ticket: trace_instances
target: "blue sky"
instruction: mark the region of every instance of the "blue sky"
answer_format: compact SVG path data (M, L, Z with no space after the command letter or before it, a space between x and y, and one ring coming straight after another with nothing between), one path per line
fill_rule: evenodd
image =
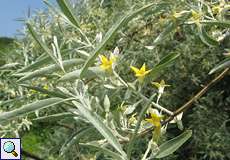
M4 36L13 37L14 37L17 32L16 30L22 28L22 22L18 21L15 20L18 18L25 18L28 12L28 8L30 8L31 11L33 11L37 9L45 9L46 7L42 0L0 0L0 37Z

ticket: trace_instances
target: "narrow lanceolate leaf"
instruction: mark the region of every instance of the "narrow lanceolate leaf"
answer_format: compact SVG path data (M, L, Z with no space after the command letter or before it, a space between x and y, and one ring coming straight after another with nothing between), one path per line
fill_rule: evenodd
M136 108L142 101L143 100L139 100L139 101L133 104L134 105L129 105L126 109L124 113L125 115L129 115L129 114L133 113L133 112Z
M131 158L132 150L134 146L136 139L137 134L141 125L141 123L144 118L144 116L146 112L150 106L151 102L155 96L155 95L156 94L152 95L148 101L149 102L146 102L144 107L141 110L140 114L138 115L139 117L134 131L133 135L132 135L128 145L127 154L129 160Z
M99 75L103 75L105 74L103 70L102 70L98 67L90 67L86 72L84 76L86 78L90 79L94 77L101 76ZM59 79L60 82L65 81L72 81L80 78L80 74L81 70L77 70L67 73Z
M42 42L42 41L35 31L34 30L30 23L26 23L28 29L30 33L34 39L44 51L50 55L51 55L51 51L50 50L44 42Z
M199 36L202 42L207 45L210 46L218 46L219 44L219 42L207 34L206 30L205 30L204 26L200 26L199 28L198 26L199 32Z
M169 54L163 57L157 65L158 66L166 66L170 64L171 63L181 55L178 53L172 53L170 54Z
M213 25L225 28L226 26L226 28L230 28L230 21L223 21L209 20L205 20L200 22L203 24L212 25Z
M6 121L11 120L9 119L15 118L19 116L33 112L39 109L47 108L60 103L64 101L63 100L62 98L51 98L43 100L42 100L31 103L23 106L19 108L12 111L0 113L0 123Z
M83 128L80 130L74 133L67 139L66 140L62 146L60 150L60 155L62 156L67 153L70 149L71 148L75 145L78 144L78 143L82 137L85 137L86 135L96 129L94 128L90 126L91 127L87 127Z
M34 39L45 52L55 61L55 64L56 62L59 66L59 63L55 57L53 55L51 51L46 44L42 41L33 28L30 23L26 23L28 29L30 33Z
M33 119L32 118L33 121L44 122L54 122L60 120L62 120L66 118L73 118L74 116L75 115L69 112L65 112L63 113L53 114L51 115L40 117Z
M79 22L78 21L75 15L74 14L73 9L70 4L68 0L57 0L57 2L61 10L71 23L77 27L80 28Z
M224 60L214 67L209 73L210 74L212 74L223 69L228 68L230 67L230 58L228 58Z
M86 143L84 144L82 143L79 145L83 146L97 149L98 150L109 156L110 156L114 159L119 160L123 160L125 159L118 154L114 152L113 152L110 150L104 147L100 146L100 144L95 142L89 142L91 143Z
M45 53L43 54L37 59L40 59L35 62L29 65L24 67L16 72L17 73L26 72L30 70L36 69L44 64L49 63L47 62L51 59L50 58L48 55L47 57Z
M34 70L42 67L43 65L48 64L53 61L49 61L51 60L51 57L44 53L44 55L43 53L40 57L39 56L35 62L29 65L24 67L24 68L21 69L16 72L17 73L25 72L30 70ZM67 54L68 53L70 53L74 50L70 49L66 49L61 51L63 56Z
M0 67L0 70L3 70L15 68L21 64L18 63L8 63L10 64L6 64Z
M89 106L85 106L86 103L80 103L76 101L73 101L73 104L78 108L80 112L84 117L88 119L88 121L92 123L94 126L107 140L119 153L121 153L122 156L126 157L126 155L121 146L118 140L113 134L111 131L103 122L98 116L87 108ZM85 100L80 100L83 101Z
M168 24L163 31L163 32L160 33L154 41L153 44L153 48L158 44L164 40L169 34L170 33L178 26L173 22L169 22Z
M161 145L160 144L159 151L155 156L155 158L162 158L167 156L173 153L180 147L192 136L192 131L190 130L188 130L186 131L180 135L166 142Z
M163 57L159 63L154 67L153 68L151 71L149 75L149 78L150 80L155 79L160 72L174 62L180 55L179 53L172 53L170 54L169 54Z
M110 101L108 96L106 95L105 94L104 103L104 108L106 113L108 113L110 110Z
M106 34L101 43L99 43L99 44L93 52L91 57L87 60L82 69L80 75L82 77L90 66L92 64L99 54L103 49L110 41L120 28L124 26L133 18L139 14L145 11L150 8L155 6L155 8L152 14L157 12L164 8L165 7L165 3L163 4L158 4L152 3L150 4L145 6L141 8L126 15L119 20Z
M68 98L68 96L64 94L59 91L55 90L49 90L39 87L35 86L31 86L24 84L19 84L19 85L28 89L29 89L39 92L43 94L46 94L50 96L51 97L67 98Z
M61 69L58 64L53 64L46 67L42 67L44 68L39 69L27 74L17 81L20 82L31 79L37 77L44 76L44 75L53 73L61 70ZM81 64L85 61L81 59L70 59L72 60L67 60L63 61L63 66L66 70L67 69L74 66Z

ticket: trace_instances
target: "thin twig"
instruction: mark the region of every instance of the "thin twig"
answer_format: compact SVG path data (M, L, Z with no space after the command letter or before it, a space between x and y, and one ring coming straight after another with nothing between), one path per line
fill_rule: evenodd
M173 115L172 115L168 118L162 123L162 126L167 124L168 123L176 117L176 116L190 108L193 107L192 104L203 95L206 93L209 88L219 81L224 78L224 76L228 73L229 69L230 68L227 68L212 80L205 86L193 97L181 107L177 109L177 110L173 112ZM136 136L140 137L144 136L150 132L154 129L154 127L150 127L146 129ZM126 143L126 141L120 141L120 143Z
M191 108L193 103L203 95L205 94L210 87L223 78L224 78L224 76L228 73L229 69L228 67L227 69L226 69L216 77L212 80L202 89L193 97L186 103L181 107L179 108L175 111L174 110L174 114L164 121L163 124L164 125L168 123L172 120L178 115L188 109Z
M188 109L191 108L193 103L203 95L206 93L209 88L220 80L228 73L229 69L228 67L227 69L226 69L212 80L205 86L193 97L181 107L179 108L175 111L174 111L173 115L166 119L162 124L163 125L167 124L168 123L172 120L178 115ZM152 126L151 128L149 128L144 131L140 134L140 136L144 136L145 135L154 129L153 128Z

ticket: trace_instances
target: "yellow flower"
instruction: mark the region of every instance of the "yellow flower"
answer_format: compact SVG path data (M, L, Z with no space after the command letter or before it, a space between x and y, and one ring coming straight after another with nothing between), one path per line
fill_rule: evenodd
M192 22L196 24L198 27L200 25L200 21L202 17L202 13L198 12L194 10L192 10L191 13L192 17L191 18Z
M219 14L221 11L221 7L218 5L216 5L212 7L212 11L214 15Z
M162 79L160 83L156 82L152 82L153 85L157 87L159 94L163 94L164 90L164 88L170 86L170 85L165 84L165 81L163 80Z
M137 120L135 116L136 116L136 113L134 114L129 118L128 122L129 126L130 124L131 126L136 124L137 122Z
M101 63L100 67L104 70L107 71L111 72L112 71L112 67L116 60L116 56L115 56L112 54L111 54L109 59L103 55L101 55L99 56Z
M152 139L157 142L160 136L161 132L161 121L163 117L163 116L160 115L156 113L150 113L151 115L151 117L146 119L145 120L155 126L154 132L153 133L153 137Z
M43 89L48 90L49 88L49 86L47 84L43 86Z
M162 79L160 83L156 82L152 82L153 85L157 87L159 95L158 93L157 102L158 103L160 98L164 91L164 88L170 86L170 85L165 84L165 81L163 80Z
M133 66L130 66L131 69L135 72L135 76L137 77L140 82L144 82L143 81L145 77L151 70L146 70L145 62L140 69L137 68Z
M200 13L193 10L192 11L192 19L195 21L199 21L201 17L201 14Z
M150 123L154 125L156 127L162 126L161 125L161 123L160 122L163 117L159 115L156 113L150 113L151 117L150 118L146 118L145 120Z
M159 22L160 26L163 26L165 23L166 19L164 17L160 16L159 18Z
M170 16L173 21L177 21L176 20L181 18L185 16L189 13L189 11L183 10L184 11L176 12L174 11Z

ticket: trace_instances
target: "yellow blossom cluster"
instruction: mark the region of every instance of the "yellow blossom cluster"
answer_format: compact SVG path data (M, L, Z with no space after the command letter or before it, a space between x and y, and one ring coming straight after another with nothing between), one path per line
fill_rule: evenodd
M154 131L153 140L156 141L157 141L160 136L161 132L161 121L163 117L163 116L158 113L152 112L150 112L150 117L145 119L146 121L150 123L155 127ZM99 56L101 64L100 63L100 68L107 72L112 73L113 71L113 67L115 64L117 60L117 55L111 53L109 58L105 57L107 56L101 55ZM148 70L145 64L145 63L139 68L132 66L130 66L131 70L135 73L135 75L140 83L143 83L145 78L152 70L150 69ZM165 87L170 86L164 83L166 82L163 80L160 81L162 82L152 82L152 84L156 87L157 87L159 95L161 95L163 92ZM136 121L136 117L135 119L136 114L134 114L129 120L129 124L134 124Z

